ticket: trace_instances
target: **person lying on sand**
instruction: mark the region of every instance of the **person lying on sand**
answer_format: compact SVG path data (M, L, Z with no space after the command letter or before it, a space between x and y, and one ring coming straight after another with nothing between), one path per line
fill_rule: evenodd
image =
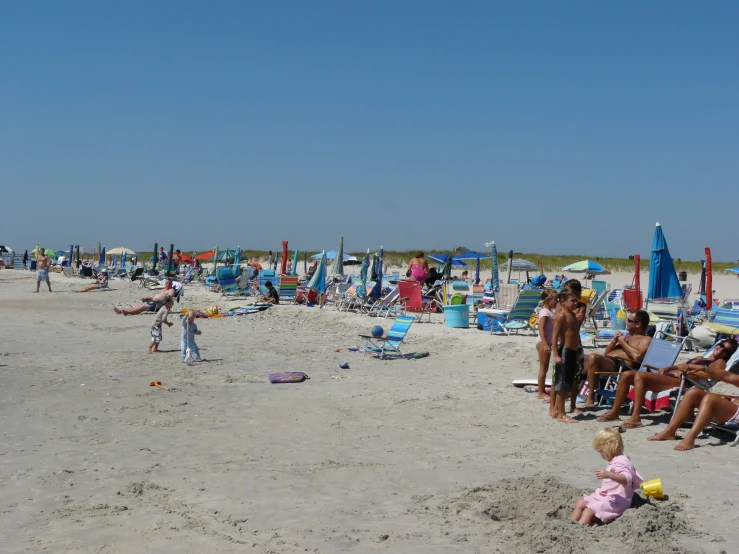
M633 369L629 364L628 359L637 362L642 361L651 341L651 337L644 335L649 322L649 314L641 309L628 313L626 321L626 325L629 335L625 336L618 332L602 354L593 353L585 356L584 372L587 376L589 391L584 407L594 407L594 397L597 387L598 377L595 372L616 372L620 364L625 364L629 369Z
M725 424L732 422L739 425L739 398L729 399L723 396L705 391L695 387L685 394L677 408L672 420L666 429L652 436L647 440L654 441L679 440L676 434L677 430L689 419L693 417L696 408L697 414L690 430L682 441L673 448L679 451L692 450L695 446L695 439L710 423ZM705 371L711 378L720 381L739 387L739 376L729 371L713 369L709 367Z
M726 373L726 363L737 349L737 341L733 339L726 339L717 344L712 354L708 358L696 357L684 363L663 368L656 373L630 370L623 373L620 379L612 409L606 414L598 418L597 421L615 421L620 420L619 414L620 409L632 386L635 390L633 415L621 426L626 429L642 427L640 414L647 391L656 392L661 392L680 386L682 374L697 371L711 371L717 374Z
M108 271L103 269L99 275L98 274L97 282L87 286L80 290L76 290L71 292L80 293L89 292L89 291L107 288L108 287L109 279Z
M118 314L127 315L135 315L147 312L156 312L160 309L164 302L165 297L173 298L176 294L171 281L167 281L167 288L151 297L145 297L141 298L142 304L138 306L130 308L123 308L113 307L114 311Z

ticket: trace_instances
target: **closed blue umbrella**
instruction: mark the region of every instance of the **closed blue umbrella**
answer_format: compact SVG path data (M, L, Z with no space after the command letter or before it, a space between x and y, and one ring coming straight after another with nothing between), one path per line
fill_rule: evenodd
M297 267L299 260L299 254L300 250L296 249L294 255L293 264L291 270L291 275L295 276L296 274L297 276Z
M70 268L72 265L73 256L74 250L74 245L70 245L69 256L69 262L68 264Z
M326 291L325 283L326 279L326 260L325 253L324 251L317 268L308 284L309 289L319 292L322 296Z
M104 245L103 247L100 254L99 261L99 265L104 265L105 263L105 255L106 249Z
M369 249L365 255L362 260L362 265L360 270L359 279L360 284L356 286L357 291L357 295L361 298L366 298L366 286L368 277L368 273L370 264L370 260Z
M237 246L236 253L235 251L234 257L233 272L234 276L239 276L241 268L241 251L240 246Z
M384 256L384 250L381 245L379 258L378 263L376 267L377 281L371 292L371 296L375 298L380 298L382 295L383 266Z
M668 248L661 225L657 222L651 250L650 263L650 273L649 278L648 299L669 298L682 297L682 290Z
M494 241L492 243L492 281L491 283L493 292L499 292L500 288L499 276L498 263L498 254L496 245Z
M332 268L332 273L335 275L343 275L343 271L344 251L343 246L344 240L343 236L340 236L339 245L335 256L334 261Z

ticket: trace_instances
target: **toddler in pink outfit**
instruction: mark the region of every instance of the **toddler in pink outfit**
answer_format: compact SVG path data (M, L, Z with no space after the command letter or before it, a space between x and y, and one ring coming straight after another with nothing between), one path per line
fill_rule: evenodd
M629 458L623 454L623 443L618 428L611 427L599 430L594 439L593 446L609 464L605 470L596 470L596 477L602 480L602 486L593 493L578 500L570 518L586 525L592 525L597 522L608 523L622 515L631 505L634 492L639 487L643 480L632 464Z

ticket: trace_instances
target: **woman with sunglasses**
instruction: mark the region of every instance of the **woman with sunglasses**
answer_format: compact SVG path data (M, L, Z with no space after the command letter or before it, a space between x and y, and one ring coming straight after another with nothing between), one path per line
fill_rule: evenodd
M654 393L668 390L680 386L683 373L688 373L701 371L709 374L713 378L719 379L714 376L727 374L726 363L737 349L737 342L733 339L725 339L716 345L711 355L707 357L697 357L681 364L659 369L657 373L638 371L627 371L622 374L618 386L612 409L606 414L598 418L597 421L611 421L620 420L619 414L621 406L626 399L632 386L634 387L634 409L631 417L621 425L623 429L631 429L643 426L640 417L646 394L649 391Z
M719 424L739 423L739 398L730 399L723 396L705 391L698 388L693 388L685 394L676 411L671 422L665 430L649 438L650 441L679 440L675 433L685 422L693 416L696 409L698 410L691 428L683 440L675 446L674 450L683 451L694 449L696 437L712 422ZM713 379L739 387L739 375L728 371L717 372L709 367L705 372ZM736 350L737 342L731 338L721 342L722 350Z

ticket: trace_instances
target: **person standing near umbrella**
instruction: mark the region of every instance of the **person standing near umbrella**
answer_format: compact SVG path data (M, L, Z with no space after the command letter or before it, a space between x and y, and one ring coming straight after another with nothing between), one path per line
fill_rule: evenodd
M39 248L37 255L37 280L35 293L39 293L41 282L45 281L48 287L49 292L53 292L51 286L49 278L49 268L51 264L51 260L43 248Z
M424 282L429 272L429 265L422 251L419 251L414 258L410 259L408 270L413 279L422 283Z

